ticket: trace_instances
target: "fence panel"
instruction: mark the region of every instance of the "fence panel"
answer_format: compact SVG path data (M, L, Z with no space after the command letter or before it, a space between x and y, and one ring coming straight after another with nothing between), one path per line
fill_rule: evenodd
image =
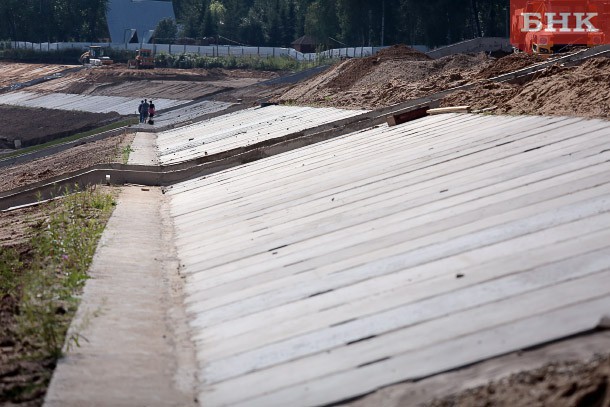
M313 61L324 57L324 59L346 57L354 58L365 57L372 55L385 47L358 47L334 49L318 53L310 53L304 54L291 48L269 47L251 47L220 45L199 46L189 45L145 44L75 43L36 43L17 41L11 43L15 48L30 49L37 51L57 51L69 49L85 49L92 45L97 45L118 50L127 50L134 51L142 47L153 48L156 53L162 52L174 55L179 55L185 53L192 53L207 56L248 56L275 57L286 56L301 61ZM413 47L424 52L428 47L420 46Z

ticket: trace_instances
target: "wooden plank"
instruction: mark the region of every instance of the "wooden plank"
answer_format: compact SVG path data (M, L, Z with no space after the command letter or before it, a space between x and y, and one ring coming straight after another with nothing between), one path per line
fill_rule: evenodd
M604 182L610 183L610 179L602 173L596 172L586 179L576 179L574 184L567 183L564 178L551 179L555 187L545 188L541 185L540 190L528 194L518 195L518 189L508 191L509 193L478 200L466 202L464 210L457 206L450 207L444 210L429 213L423 212L420 217L406 217L403 213L398 217L381 218L374 223L375 231L368 231L373 226L368 223L364 223L353 228L343 229L334 233L331 229L325 234L321 234L314 239L307 240L283 249L281 257L284 264L291 264L296 260L309 255L303 252L325 255L330 250L335 251L354 244L371 241L396 234L398 241L404 241L406 236L413 239L427 233L434 232L434 228L441 230L478 220L483 213L490 215L507 212L511 210L554 198L569 192L576 193L581 188L588 188ZM234 292L236 287L232 285L225 285L231 281L225 279L219 292L209 289L219 285L212 282L209 278L204 281L191 280L192 284L196 282L199 290L207 290L206 295L212 297L225 291ZM417 227L428 224L430 213L435 213L434 221L431 226L426 227L420 234ZM330 249L328 244L336 240L340 241ZM247 286L253 285L240 279L239 282ZM289 270L282 270L280 274L285 275ZM291 254L301 257L295 258L290 258ZM371 249L375 249L375 244L371 243ZM578 174L576 172L568 175Z
M221 116L187 128L183 128L160 134L159 147L162 162L167 164L180 162L194 158L203 157L206 151L209 155L239 147L246 146L261 141L275 138L319 125L353 116L362 113L362 111L345 110L328 108L288 107L284 106L266 110L262 115L260 109L251 109L233 114L228 117Z
M187 300L205 387L201 400L206 404L293 405L324 404L418 375L427 370L434 373L485 355L482 351L456 353L452 346L466 337L471 341L497 339L488 349L489 354L505 353L521 343L552 340L590 326L581 319L561 318L598 310L601 303L610 304L610 247L610 181L607 122L576 119L509 118L451 114L426 118L395 128L376 128L277 156L197 181L179 185L170 193L176 226L178 253L188 277ZM527 325L532 317L538 322L515 338L493 335ZM166 146L180 149L177 132ZM370 381L363 371L377 377Z
M471 107L469 106L455 106L451 107L446 107L430 109L428 110L428 114L431 115L443 114L452 113L470 113L471 111Z
M406 111L396 113L392 115L388 116L386 120L389 127L392 127L425 117L428 115L427 112L430 106L419 107L410 109Z
M346 213L348 210L353 211L352 207L343 209L345 205L346 204L343 204L338 207L339 210L344 210ZM436 190L430 195L434 200L438 195L438 190ZM491 183L495 182L495 180L491 180L487 183L491 182ZM439 200L441 201L441 202L446 200L443 199ZM452 192L456 189L452 188ZM397 197L399 200L400 203L400 197ZM271 219L270 218L267 222L271 221ZM458 185L458 191L459 189L459 183ZM388 198L385 195L384 198ZM404 195L404 192L401 194ZM401 199L404 201L404 198ZM451 194L452 193L448 194L451 195ZM376 195L379 196L379 194ZM209 243L212 244L214 243Z

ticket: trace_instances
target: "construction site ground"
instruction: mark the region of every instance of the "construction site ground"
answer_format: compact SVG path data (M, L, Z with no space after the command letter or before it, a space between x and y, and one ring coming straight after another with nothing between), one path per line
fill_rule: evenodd
M496 59L485 54L454 55L435 60L402 45L384 50L374 57L338 62L318 75L295 84L283 83L265 86L264 81L277 78L279 73L241 70L180 70L176 69L130 70L124 65L71 71L76 67L0 63L0 93L10 92L12 85L71 70L63 76L27 87L27 91L45 93L61 92L88 95L121 96L186 100L216 100L234 103L239 99L246 104L270 100L281 104L335 107L353 109L377 109L468 84L474 84L474 88L455 92L441 100L441 106L469 105L488 114L576 116L607 119L610 115L610 58L596 58L574 66L552 66L530 78L502 83L490 82L490 78L543 62L541 58L516 53ZM347 403L354 406L383 405L391 406L412 405L408 400L418 400L428 406L509 406L513 405L610 406L610 352L601 352L558 353L563 358L560 362L523 364L523 373L487 376L484 368L476 380L467 381L468 388L447 386L428 378L421 388L414 388L411 382ZM38 160L1 168L0 192L15 188L101 163L123 162L134 142L135 133L125 132L99 141L86 143ZM62 137L95 128L122 119L118 114L102 114L43 109L33 109L0 105L0 149L11 151L14 139L33 141ZM15 384L46 381L55 367L53 361L29 359L28 338L16 340L13 331L16 316L15 297L0 298L0 401L27 406L40 406L44 399L44 390L25 400L9 399ZM0 246L16 248L27 255L26 237L45 214L38 206L0 214ZM445 388L443 396L432 402L422 391L426 384ZM452 376L449 381L465 381L458 376ZM152 149L150 143L144 142L142 149ZM15 363L15 355L27 356Z
M216 69L208 70L198 69L188 70L168 69L140 70L128 69L125 64L86 69L72 66L50 66L0 62L0 95L19 89L37 93L62 93L99 96L119 96L137 99L153 99L158 98L189 101L212 97L224 93L229 93L217 99L233 102L239 98L252 102L267 95L254 85L277 77L278 73L272 72ZM15 140L21 140L22 146L35 145L86 131L119 121L123 118L116 113L93 113L52 109L27 108L15 106L1 105L0 110L2 128L0 132L0 150L13 148ZM22 85L45 77L50 79L27 87ZM138 106L133 107L134 117Z

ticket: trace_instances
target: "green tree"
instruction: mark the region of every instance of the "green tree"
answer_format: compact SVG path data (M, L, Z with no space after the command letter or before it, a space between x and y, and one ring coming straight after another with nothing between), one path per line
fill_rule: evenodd
M173 44L177 36L178 30L177 26L175 22L172 18L167 18L160 20L153 34L156 43Z
M305 19L305 33L315 38L319 43L329 47L331 44L333 38L337 37L339 33L339 23L337 15L337 9L335 1L331 0L317 0L308 7Z

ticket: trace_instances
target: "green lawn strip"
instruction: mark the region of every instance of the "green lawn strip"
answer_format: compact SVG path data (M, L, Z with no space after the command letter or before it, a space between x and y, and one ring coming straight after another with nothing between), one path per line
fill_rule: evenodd
M55 201L41 205L44 215L31 226L29 240L25 246L27 250L0 246L0 299L15 304L12 316L4 315L2 322L4 326L0 331L0 337L15 343L14 352L2 363L17 370L24 379L20 382L4 383L0 374L0 402L22 402L41 397L46 390L57 360L61 355L64 346L78 346L80 340L84 340L77 331L66 338L68 328L78 306L79 300L98 242L115 205L115 197L110 193L89 188ZM34 369L26 367L34 365Z
M101 133L130 125L137 124L137 119L129 119L117 122L98 128L66 137L55 140L42 144L27 147L11 153L5 154L0 156L1 159L24 155L33 152L38 151L57 145L67 143Z

